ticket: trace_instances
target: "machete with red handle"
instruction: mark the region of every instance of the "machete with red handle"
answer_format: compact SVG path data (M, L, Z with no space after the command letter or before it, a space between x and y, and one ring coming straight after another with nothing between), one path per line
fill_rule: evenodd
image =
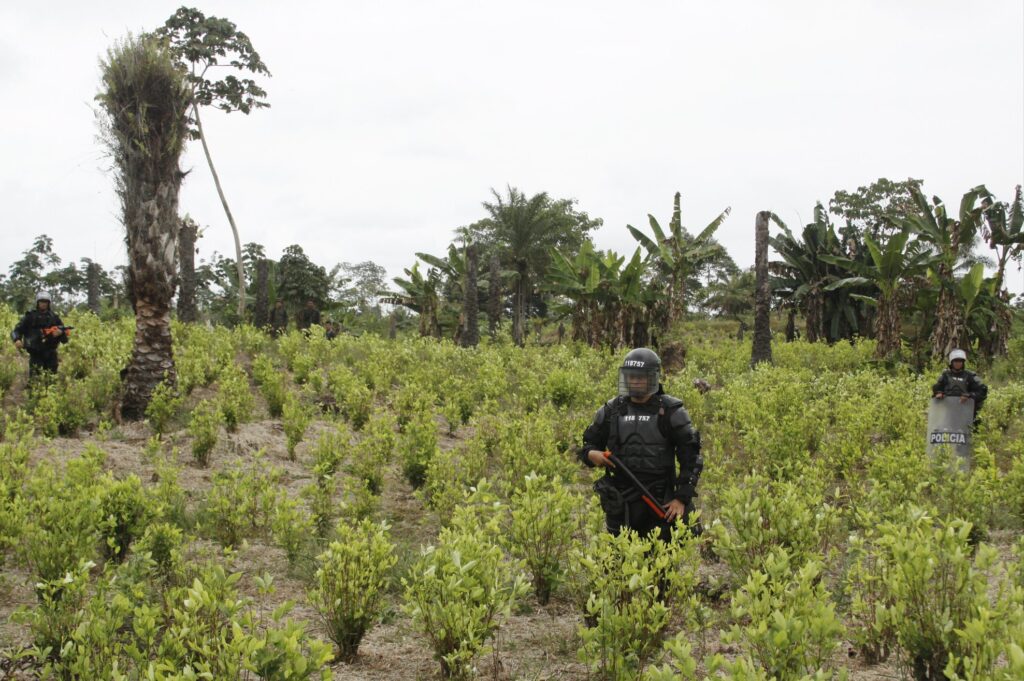
M624 473L641 495L641 499L646 503L659 518L663 520L667 517L663 506L659 504L654 496L635 476L621 461L617 456L607 450L603 452L604 458L611 463L613 467Z

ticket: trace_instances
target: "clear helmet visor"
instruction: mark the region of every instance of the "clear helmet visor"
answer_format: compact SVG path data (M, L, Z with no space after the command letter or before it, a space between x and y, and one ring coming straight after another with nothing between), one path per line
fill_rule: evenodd
M618 395L625 397L646 397L654 394L658 391L660 380L659 371L654 369L620 368L618 379Z

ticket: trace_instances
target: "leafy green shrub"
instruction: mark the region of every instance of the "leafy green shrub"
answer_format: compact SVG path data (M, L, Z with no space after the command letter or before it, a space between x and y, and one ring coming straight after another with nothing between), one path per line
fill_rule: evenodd
M271 418L278 418L282 416L284 403L287 393L286 376L275 368L271 360L266 355L259 355L254 360L252 366L253 377L267 403L268 411Z
M166 379L154 388L149 403L146 408L145 414L154 433L159 436L167 432L167 428L183 403L183 399L177 395L177 391L174 385Z
M20 371L16 363L7 357L0 357L0 400L9 391Z
M197 464L202 467L208 467L210 455L216 445L222 420L221 410L212 402L204 399L193 410L189 425L189 432L193 439L192 444L192 454Z
M958 677L965 674L973 678L992 678L1023 622L1019 599L1008 596L1011 587L995 578L1001 571L996 550L984 544L979 545L973 559L970 544L971 525L958 519L935 523L929 515L913 508L904 522L883 524L874 549L877 553L885 599L881 606L896 635L903 661L919 681ZM990 593L992 582L999 588Z
M369 490L375 494L379 494L383 487L385 467L391 459L396 440L394 432L395 426L394 419L386 412L382 410L373 412L362 432L362 439L354 446L348 470L352 474L366 481Z
M577 406L583 404L583 398L587 393L587 376L574 367L554 368L547 376L545 383L545 390L552 404L558 408Z
M349 435L339 430L326 430L321 433L312 451L314 461L313 472L316 479L335 476L339 466L343 461L350 447Z
M846 552L848 565L844 578L844 591L849 601L850 635L861 657L870 665L886 660L897 646L896 634L889 616L893 604L884 582L886 563L877 546L877 529L873 525L874 517L868 517L868 528L861 534L851 534Z
M230 364L221 371L217 401L226 427L229 432L235 432L239 425L247 421L251 418L254 402L247 376L242 368L234 364Z
M91 406L88 395L68 383L60 377L47 379L38 379L33 387L30 402L30 407L39 430L48 437L67 436L73 435L88 422Z
M266 468L257 461L248 471L236 465L226 470L217 471L213 477L213 483L202 504L200 515L202 528L206 534L225 546L230 547L236 546L245 535L262 533L270 528L274 512L282 493L278 487L283 471L275 467Z
M348 368L344 366L339 366L334 368L329 372L328 381L331 393L340 412L349 422L354 430L359 431L366 423L370 416L373 406L372 393L365 383Z
M283 411L283 425L286 436L286 444L289 459L294 461L296 457L296 447L302 440L309 424L312 419L308 409L294 393L289 393L285 400Z
M414 624L428 639L445 678L465 679L471 677L473 659L484 651L485 645L528 588L525 580L505 558L502 551L491 539L497 529L493 526L459 526L442 529L437 545L426 548L402 581L404 588L404 610L413 620Z
M352 524L340 522L335 533L336 538L318 558L315 585L310 594L310 601L318 613L330 639L337 645L339 659L350 661L355 658L360 643L365 634L381 616L383 606L382 599L390 579L390 573L397 560L386 524L377 525L367 520Z
M834 610L830 597L820 579L822 566L813 560L806 562L794 573L785 549L776 549L764 561L764 570L751 571L745 584L732 599L731 616L736 623L721 637L724 643L740 645L745 654L772 678L802 678L830 668L832 655L839 646L844 629ZM733 666L718 661L715 665L727 669Z
M100 457L87 452L82 459L71 461L61 479L55 470L37 469L26 483L21 502L25 505L25 522L17 550L23 561L27 563L41 583L60 579L83 561L90 561L94 558L98 544L99 509L94 494L100 475Z
M158 574L167 581L173 581L181 574L183 557L183 534L180 529L166 522L154 522L147 526L142 535L136 543L134 550L136 554L148 554L155 566Z
M392 406L396 417L399 430L404 433L409 423L427 413L432 414L435 400L435 391L425 384L417 381L411 381L398 389L394 396Z
M378 509L380 502L380 497L372 492L367 482L360 478L344 478L341 485L343 497L340 506L341 515L351 519L361 519L370 518Z
M314 522L312 517L297 501L290 499L285 499L275 507L271 527L274 540L285 552L290 565L295 566L311 543L313 538Z
M230 679L245 678L250 670L261 678L297 679L330 678L330 671L327 665L331 658L330 647L316 639L309 639L302 624L283 619L291 608L290 604L277 608L262 626L250 600L238 596L236 585L242 574L228 574L219 565L208 569L173 600L171 612L173 616L160 643L159 656L174 669L194 668L196 678ZM272 592L272 579L265 577L255 579L262 596Z
M721 494L719 515L710 528L714 551L730 568L734 578L744 582L749 573L760 566L771 551L778 546L786 549L794 566L798 567L830 546L839 516L807 480L801 482L775 481L755 475L744 477L740 484L728 486Z
M438 452L438 440L437 425L434 419L432 411L425 411L412 416L406 423L399 446L401 453L403 474L410 484L415 488L421 487L425 483L427 468Z
M106 558L122 563L132 542L143 533L153 514L148 502L141 481L133 474L120 481L110 481L100 489L99 500L100 533Z
M317 536L321 538L326 538L331 529L336 509L334 498L338 478L319 478L316 483L304 487L301 494L307 499Z
M648 668L641 677L643 681L697 681L697 663L692 654L692 646L686 638L685 632L681 632L674 637L664 642L661 659L662 665ZM735 676L732 678L747 678L749 677Z
M38 602L34 608L23 608L15 613L14 621L27 624L32 636L36 658L43 660L59 655L81 622L83 617L82 608L87 599L91 572L95 565L92 561L82 561L73 569L58 577L43 580L35 586Z
M454 448L446 450L438 449L427 463L423 484L420 491L428 507L435 511L445 524L451 519L456 506L463 501L468 491L486 475L487 463L486 453L478 441L470 440ZM410 424L407 435L414 426Z
M663 635L671 617L672 607L685 601L692 601L697 579L698 560L696 541L684 530L665 543L654 535L642 539L633 531L627 530L616 536L606 533L599 534L588 549L574 557L578 572L575 576L589 591L584 609L585 620L593 626L581 626L579 657L599 678L612 679L636 678L650 664L661 647Z
M572 541L581 531L581 510L587 507L580 496L567 490L561 482L553 482L541 476L529 475L525 479L523 488L516 491L511 500L511 518L507 540L511 553L524 562L532 578L533 589L540 603L545 604L549 601L551 593L563 580Z

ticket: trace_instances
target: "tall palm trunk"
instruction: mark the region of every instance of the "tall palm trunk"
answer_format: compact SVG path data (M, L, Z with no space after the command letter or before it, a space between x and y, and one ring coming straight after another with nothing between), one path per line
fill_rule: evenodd
M256 264L255 291L255 301L253 313L253 323L257 328L261 328L269 324L269 283L270 261L262 257Z
M757 214L755 226L755 301L754 334L752 347L751 366L765 362L772 363L770 320L771 291L768 276L768 232L770 213L763 210Z
M196 296L195 251L195 243L198 232L198 224L186 217L181 224L179 234L179 288L177 304L177 315L179 320L185 322L195 322L197 318Z
M99 316L101 310L100 295L100 264L89 261L86 269L87 291L87 306L90 311Z
M128 40L110 51L103 67L104 90L97 96L109 116L108 141L115 163L128 255L128 265L136 314L136 327L132 357L125 370L121 412L126 419L139 419L143 417L154 387L164 379L174 382L176 378L170 331L171 302L177 285L177 252L180 223L178 215L178 196L183 175L178 164L187 133L186 111L191 99L180 72L158 42L144 38Z
M488 319L488 331L491 338L495 336L501 315L500 261L497 255L493 255L490 260L489 269Z
M527 292L527 265L523 262L516 262L517 278L514 294L513 309L513 339L516 344L522 346L524 343L524 324L526 315L525 311Z
M479 342L478 297L477 283L478 251L477 246L474 244L467 247L467 264L464 297L464 313L466 328L461 340L464 347L475 347Z

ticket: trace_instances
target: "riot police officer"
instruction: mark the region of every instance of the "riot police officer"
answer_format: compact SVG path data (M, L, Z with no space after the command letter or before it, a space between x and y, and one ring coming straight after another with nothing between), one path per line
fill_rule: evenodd
M932 387L933 397L940 399L947 396L952 397L959 397L961 402L965 402L969 399L974 399L974 424L976 428L980 421L979 413L987 396L988 388L975 373L965 369L966 353L963 349L953 349L949 355L949 368L943 371L938 380Z
M43 372L57 373L58 368L58 344L68 343L68 334L59 316L50 309L51 299L50 294L44 290L36 293L36 308L25 313L12 332L11 337L16 347L27 351L29 355L29 377L31 381Z
M617 396L598 409L593 421L585 430L578 457L585 465L606 467L606 474L594 485L605 513L607 531L617 535L625 525L644 536L658 529L661 539L670 538L670 526L677 519L687 520L703 465L699 434L694 428L681 400L665 394L660 382L661 362L657 354L646 348L637 348L627 354L619 370ZM606 449L614 454L657 499L666 514L662 520L641 500L639 491L623 473L612 466L604 453Z

